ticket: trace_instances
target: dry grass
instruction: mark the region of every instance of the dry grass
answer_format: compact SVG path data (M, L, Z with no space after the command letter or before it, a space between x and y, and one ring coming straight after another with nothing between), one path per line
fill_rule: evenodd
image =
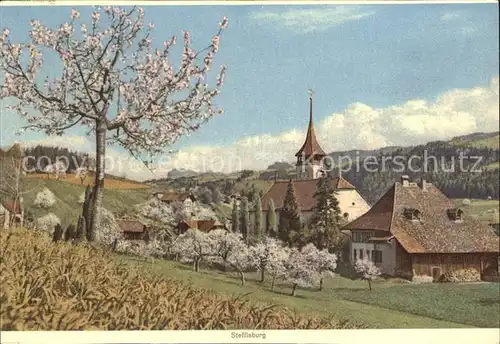
M91 246L66 243L54 243L44 234L21 229L0 232L0 241L2 246L0 283L2 287L0 294L1 307L0 316L2 330L99 330L210 329L299 329L354 328L359 327L344 321L330 319L301 317L285 308L273 306L254 306L242 297L222 297L209 291L199 290L181 282L169 280L117 263L109 252Z
M132 189L145 189L150 188L150 186L137 182L130 180L107 178L105 178L104 185L105 189L115 189L119 190ZM87 176L82 183L80 178L78 176L70 174L65 175L58 180L73 184L80 185L94 185L94 176ZM35 173L27 175L29 178L38 179L43 179L47 180L48 178L47 174L42 174ZM55 180L55 176L50 176L50 178Z

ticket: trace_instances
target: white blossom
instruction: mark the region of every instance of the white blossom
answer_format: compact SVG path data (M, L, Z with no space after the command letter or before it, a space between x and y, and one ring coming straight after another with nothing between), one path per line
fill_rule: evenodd
M359 274L360 274L363 279L368 281L370 290L371 290L371 281L375 279L382 274L381 273L380 269L373 263L374 262L366 257L363 259L358 259L355 263L355 267L354 265L355 271Z
M229 255L228 262L230 265L232 267L239 273L242 286L245 282L245 273L256 266L256 263L248 246L242 244L238 249L234 251Z
M320 282L325 278L334 276L334 272L336 268L337 257L335 254L329 253L327 249L318 250L314 244L311 243L302 248L301 252L305 259L311 263L315 271L319 274Z
M55 214L51 213L50 213L46 215L38 219L37 218L36 225L37 229L38 229L49 232L51 234L53 233L54 229L57 224L61 224L59 219Z
M211 238L207 234L203 233L196 229L190 229L185 233L179 236L172 248L172 253L179 256L181 262L192 263L195 271L199 271L199 265L203 260L213 256L213 248L214 246Z
M292 295L295 295L296 288L299 287L308 288L318 284L320 280L320 275L316 270L313 262L305 255L294 247L291 251L289 260L285 264L286 268L285 279L288 283L292 285Z
M56 202L56 198L54 194L46 187L42 190L42 191L38 192L36 196L34 201L34 205L39 208L46 209L47 209L53 206Z
M102 212L100 225L99 225L95 234L95 241L104 245L111 245L116 240L123 240L123 234L114 216L111 212L104 208L101 209Z
M242 235L238 233L233 233L222 229L218 229L209 232L208 236L212 245L211 252L214 255L209 258L212 262L216 263L220 263L226 267L231 264L229 262L232 257L231 256L247 247L245 243L244 243Z

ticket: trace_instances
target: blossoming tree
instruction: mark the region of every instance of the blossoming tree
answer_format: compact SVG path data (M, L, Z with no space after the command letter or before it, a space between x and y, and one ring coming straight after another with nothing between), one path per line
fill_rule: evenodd
M371 284L372 280L376 279L381 273L380 269L373 263L373 261L365 257L364 259L359 259L355 262L355 266L354 267L356 272L361 275L362 279L367 280L369 285L369 289L372 290L372 286Z
M198 272L200 264L204 259L209 259L213 254L213 244L211 238L206 234L196 229L189 229L187 232L179 236L172 248L172 253L179 255L181 262L192 263L195 272Z
M45 209L47 209L53 206L56 202L56 198L54 194L49 189L45 187L42 191L38 192L36 196L33 204L38 208Z
M210 259L215 263L219 263L223 265L225 272L230 264L229 263L231 256L241 250L245 249L246 244L244 242L241 234L229 232L225 230L221 229L210 231L208 235L212 244L212 249L213 257Z
M228 262L232 268L233 268L240 274L241 285L245 285L245 273L247 272L256 266L256 263L251 252L250 248L246 245L242 238L240 247L229 255Z
M264 237L262 241L256 245L251 248L252 253L256 262L257 262L257 266L261 274L260 282L264 282L265 278L266 269L269 262L274 260L276 255L280 255L283 248L283 243L273 238L268 237Z
M123 9L118 7L96 8L91 16L89 25L81 21L79 11L72 10L69 21L56 28L49 28L37 20L31 20L30 41L26 43L11 42L7 27L0 36L0 69L4 75L0 98L14 97L19 101L9 108L26 119L29 124L23 128L42 131L49 135L62 135L67 129L80 125L89 128L88 133L95 135L96 151L95 179L89 238L94 239L96 229L100 223L104 181L106 145L116 143L150 166L154 157L184 134L195 131L212 116L223 111L214 107L213 100L219 93L224 78L225 66L221 68L214 86L210 88L207 83L214 58L218 51L221 33L228 23L227 17L223 19L209 46L197 52L193 51L190 32L184 32L183 52L177 69L168 54L176 43L176 37L165 40L162 49L152 47L154 24L144 25L144 12L142 8ZM60 62L59 76L43 80L44 58L47 54L55 55ZM27 109L37 110L30 113Z
M292 285L292 290L291 295L295 297L297 287L309 288L315 285L319 282L320 277L315 267L313 262L307 256L297 249L293 248L291 252L289 260L285 264L286 268L285 279L288 283Z
M327 249L320 250L313 244L311 243L302 248L301 252L305 259L311 263L314 269L319 275L319 287L321 291L323 288L323 282L325 278L334 276L334 271L337 266L337 257L335 254L329 253Z

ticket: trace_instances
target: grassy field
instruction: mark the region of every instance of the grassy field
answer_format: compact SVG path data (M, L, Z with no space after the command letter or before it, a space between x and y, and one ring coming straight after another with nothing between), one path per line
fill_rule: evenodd
M238 278L218 271L204 270L198 273L193 272L190 267L176 262L155 260L153 264L130 257L119 256L119 259L135 266L146 267L158 274L183 281L199 287L228 295L248 294L252 301L259 303L271 303L278 304L307 313L347 319L355 323L361 323L374 328L448 328L471 327L497 327L500 320L499 311L499 284L447 284L411 285L393 280L375 282L373 292L369 291L365 282L358 280L352 280L337 276L326 281L324 290L299 290L297 297L292 297L288 286L278 286L273 293L267 282L263 285L257 281L257 274L248 274L246 286L241 286Z
M499 149L499 144L500 136L496 135L488 138L479 139L461 140L453 140L449 141L449 144L453 146L459 147L480 148L484 148L484 147L488 148Z
M485 166L486 169L490 170L499 169L500 167L500 162L494 162L496 163L492 163Z
M499 216L500 200L476 200L472 199L470 205L465 205L462 203L463 199L454 199L455 204L466 212L465 213L469 215L478 219L485 224L498 223L499 221Z
M229 297L200 288L196 288L178 280L171 279L167 276L158 276L148 269L132 267L118 262L115 255L108 250L84 243L53 242L47 233L22 229L0 230L0 247L3 255L0 261L0 297L2 301L0 309L0 330L42 330L219 330L242 329L350 329L363 327L363 325L330 317L305 316L275 304L256 304L247 297Z
M51 212L58 216L64 226L72 223L76 223L77 219L81 212L81 206L78 202L81 194L85 191L85 187L80 185L55 180L41 179L28 179L27 188L30 192L24 196L24 204L26 208L36 216L43 216L46 212ZM114 213L115 215L130 212L133 206L145 202L149 197L150 193L149 189L112 189L108 188L104 190L103 204L105 208ZM32 205L37 193L42 190L46 187L53 192L57 199L56 205L46 211L37 211Z
M104 189L121 189L125 190L142 189L150 189L150 186L137 182L130 180L123 179L117 178L110 178L106 177L104 183ZM90 175L85 178L82 183L81 179L77 175L68 174L65 176L61 177L59 181L65 182L78 185L94 185L94 177ZM28 178L43 180L55 179L54 175L49 178L47 174L37 174L28 174Z

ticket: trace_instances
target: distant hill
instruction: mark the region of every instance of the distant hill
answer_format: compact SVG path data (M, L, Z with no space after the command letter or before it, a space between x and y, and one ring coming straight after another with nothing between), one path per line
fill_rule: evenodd
M168 174L167 178L172 179L183 177L191 177L196 176L199 174L198 173L192 170L186 169L173 169L169 171Z
M450 198L464 198L485 199L489 197L499 199L499 179L498 170L500 153L498 148L499 132L491 133L476 133L452 138L447 141L433 141L422 145L412 146L395 146L372 150L353 150L328 153L336 163L340 157L348 157L353 161L358 160L361 167L367 157L374 157L379 161L388 158L401 157L407 168L410 157L414 156L424 158L425 154L435 156L438 160L457 167L460 152L472 156L478 156L482 158L477 167L481 172L460 171L448 172L441 170L425 170L420 166L422 171L416 173L404 172L414 179L425 178L434 183L446 193ZM275 179L284 179L295 178L295 168L293 162L277 162L268 166L267 170L257 171L249 178L241 179L242 172L235 172L228 175L217 173L178 178L176 180L166 179L151 182L155 184L160 184L164 187L175 188L179 187L192 188L196 186L218 188L225 196L236 192L246 194L255 188L265 193ZM386 171L377 170L372 172L353 169L341 175L355 185L368 202L373 203L404 173L395 171L394 167L390 163ZM464 164L469 170L476 163L471 160ZM338 175L339 166L331 174ZM250 175L247 170L244 175Z

